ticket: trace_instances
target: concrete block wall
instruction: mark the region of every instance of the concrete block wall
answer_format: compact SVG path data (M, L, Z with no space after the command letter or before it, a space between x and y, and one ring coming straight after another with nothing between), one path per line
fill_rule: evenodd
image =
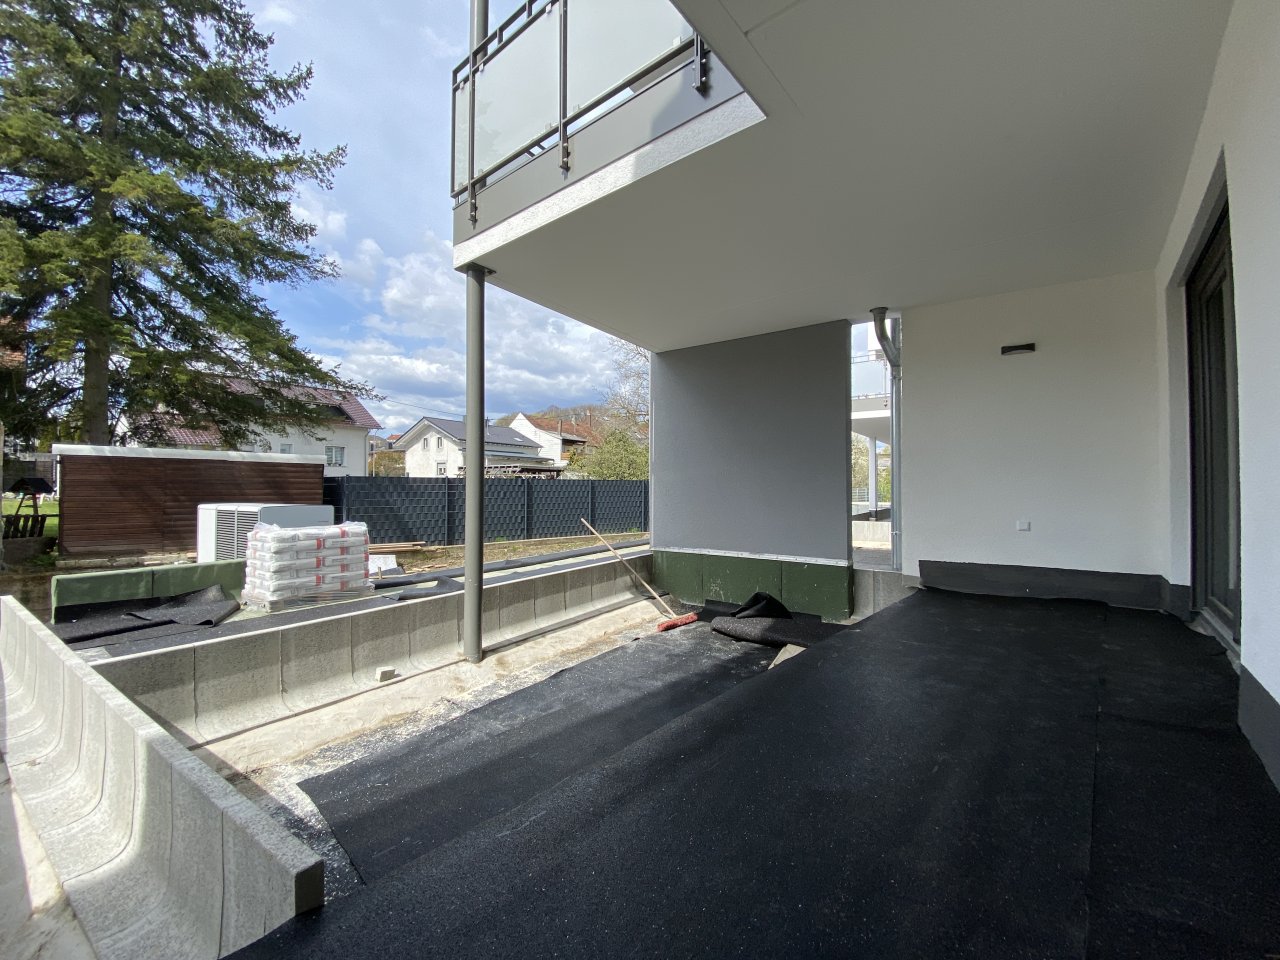
M205 744L249 728L365 692L380 685L377 671L390 666L398 679L460 661L461 593L403 602L225 638L94 662L101 675L180 739L192 745ZM491 650L642 599L646 593L620 561L609 561L487 585L483 593L482 626L485 648ZM642 576L651 576L651 556L627 558Z
M0 742L12 778L89 939L101 959L217 958L231 953L299 913L323 903L323 864L315 855L185 749L89 667L12 597L0 598Z

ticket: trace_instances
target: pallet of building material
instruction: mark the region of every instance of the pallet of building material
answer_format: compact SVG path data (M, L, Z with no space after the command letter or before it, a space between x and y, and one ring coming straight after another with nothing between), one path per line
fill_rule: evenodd
M349 522L344 524L296 528L287 528L259 523L249 534L246 552L245 586L242 598L246 606L273 611L322 601L355 598L372 592L369 576L369 539L366 524Z

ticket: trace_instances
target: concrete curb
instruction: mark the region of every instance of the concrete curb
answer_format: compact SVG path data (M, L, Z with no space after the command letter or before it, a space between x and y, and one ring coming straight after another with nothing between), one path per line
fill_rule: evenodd
M72 652L12 597L0 598L0 677L3 683L3 747L12 778L89 939L100 958L217 958L233 952L299 913L323 904L323 862L172 738Z
M396 680L460 661L461 593L403 602L230 637L98 661L92 668L188 745L202 745L266 723L347 698L380 686L379 670L390 667ZM620 561L608 560L589 566L535 574L526 578L487 585L482 596L484 649L492 650L630 603L647 595ZM644 577L651 566L651 554L628 559Z

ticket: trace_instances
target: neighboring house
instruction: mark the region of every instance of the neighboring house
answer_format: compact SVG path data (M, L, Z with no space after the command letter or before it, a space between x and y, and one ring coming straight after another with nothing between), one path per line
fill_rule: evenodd
M555 461L558 466L566 466L574 452L586 450L591 441L587 429L578 429L574 423L563 418L534 416L518 413L511 423L511 428L537 442L542 456Z
M331 417L324 425L316 430L317 436L311 437L296 429L265 435L257 442L242 445L239 449L246 451L304 455L320 455L326 458L325 477L366 476L368 471L369 432L381 426L357 398L342 395L334 391L308 388L318 406L324 406ZM177 421L161 425L161 437L147 445L191 449L228 449L216 428L193 428ZM128 424L122 421L121 432L128 438ZM124 445L135 446L140 445L131 439Z
M404 450L406 475L412 477L458 477L464 474L465 426L464 421L424 416L396 441L394 448ZM485 426L485 473L492 475L558 474L560 468L552 458L543 455L539 443L509 427Z
M390 449L392 442L390 438L374 434L370 434L368 438L368 452L371 456L376 453Z

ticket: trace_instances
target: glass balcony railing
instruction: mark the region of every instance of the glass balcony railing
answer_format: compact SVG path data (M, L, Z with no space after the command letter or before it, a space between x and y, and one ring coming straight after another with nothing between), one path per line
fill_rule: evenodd
M852 382L852 396L856 398L888 396L890 392L890 380L891 374L889 364L877 350L869 353L854 356L851 364Z
M530 0L492 32L453 73L453 136L451 192L456 201L471 203L471 220L475 221L476 193L486 183L502 176L530 159L559 148L561 168L571 169L568 140L573 133L693 61L705 63L706 52L700 39L667 0Z

